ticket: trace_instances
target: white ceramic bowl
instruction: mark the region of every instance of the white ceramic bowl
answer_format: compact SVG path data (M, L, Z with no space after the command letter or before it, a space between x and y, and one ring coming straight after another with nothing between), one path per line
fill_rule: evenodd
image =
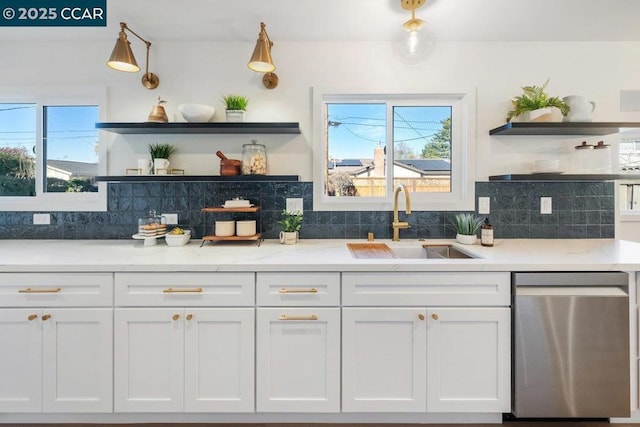
M536 160L534 164L534 172L539 173L545 173L558 172L560 169L560 163L558 159L545 159L541 160Z
M215 108L212 106L201 104L178 104L178 110L187 122L208 122L212 120L214 116L215 112Z
M184 230L184 234L174 234L176 235L168 234L165 235L165 240L168 246L175 247L182 246L186 245L189 241L191 237L191 230Z

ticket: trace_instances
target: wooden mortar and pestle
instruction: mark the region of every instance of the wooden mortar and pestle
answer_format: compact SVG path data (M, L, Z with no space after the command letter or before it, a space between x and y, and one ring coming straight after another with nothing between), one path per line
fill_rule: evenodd
M227 158L221 151L217 151L216 154L221 160L220 163L220 176L233 176L241 174L241 160L231 159Z

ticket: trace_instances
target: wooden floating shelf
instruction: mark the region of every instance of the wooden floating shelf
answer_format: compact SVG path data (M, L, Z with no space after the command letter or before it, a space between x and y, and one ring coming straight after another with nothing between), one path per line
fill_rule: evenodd
M300 134L299 122L242 122L234 123L222 122L190 123L178 122L162 123L144 122L140 123L122 122L100 122L95 124L95 128L101 130L119 134Z
M489 176L489 181L602 181L621 180L625 179L632 180L640 179L640 175L634 174L561 174L540 173L536 174L509 174Z
M121 176L97 176L94 181L101 182L294 182L299 181L299 176L295 175L248 175L226 176L194 175L123 175Z
M489 134L495 136L508 136L513 135L530 136L599 136L617 133L622 129L629 128L640 128L640 122L514 122L510 122L490 130Z

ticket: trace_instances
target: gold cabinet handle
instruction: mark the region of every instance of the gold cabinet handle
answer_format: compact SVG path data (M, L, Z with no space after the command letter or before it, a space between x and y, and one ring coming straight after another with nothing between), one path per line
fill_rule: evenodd
M439 318L439 316L438 315L434 313L433 315L432 313L432 317L434 320L438 320Z
M176 321L180 318L179 314L174 314L172 317L173 320Z
M284 314L283 314L279 316L279 320L285 320L283 321L292 320L308 320L313 321L318 320L318 316L314 314L306 316L288 316Z
M163 293L201 293L203 292L203 288L180 289L175 289L170 287L163 290Z
M35 318L36 320L38 316L36 314L32 314L28 316L28 320L31 321L35 320Z
M300 289L291 289L281 288L278 292L282 294L291 293L318 293L318 291L316 288Z
M186 317L186 320L190 320L188 321L192 320L193 316L192 314L188 314Z
M40 289L24 288L26 289L21 289L17 291L20 293L59 293L61 292L61 288L46 289Z
M422 314L419 314L418 316L419 320L424 320L425 318L426 317Z
M50 319L51 315L50 314L46 314L42 316L42 320L45 321L49 319Z

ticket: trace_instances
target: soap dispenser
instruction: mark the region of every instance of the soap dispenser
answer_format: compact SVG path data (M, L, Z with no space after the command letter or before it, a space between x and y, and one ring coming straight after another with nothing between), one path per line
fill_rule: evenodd
M489 219L485 217L484 223L481 227L481 245L483 246L492 247L494 243L494 233L493 226L489 223Z

